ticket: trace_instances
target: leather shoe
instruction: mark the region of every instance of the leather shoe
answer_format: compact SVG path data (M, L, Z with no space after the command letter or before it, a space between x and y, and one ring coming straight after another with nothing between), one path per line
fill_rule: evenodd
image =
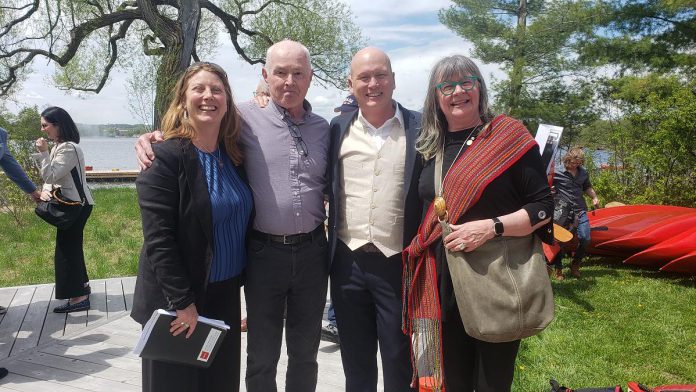
M340 341L338 331L336 325L332 324L328 324L322 327L321 336L321 340L328 341L333 343L340 344Z
M8 375L9 372L8 371L6 368L0 368L0 379L1 379Z
M5 314L7 312L7 308L6 308L2 306L0 306L0 315L3 314Z
M65 304L58 306L53 309L53 312L58 313L67 313L86 310L90 309L90 302L89 298L84 300L76 303L71 304L68 300Z

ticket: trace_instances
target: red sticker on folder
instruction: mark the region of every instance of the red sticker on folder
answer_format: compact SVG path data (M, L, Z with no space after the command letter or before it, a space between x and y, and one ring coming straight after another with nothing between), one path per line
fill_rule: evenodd
M222 332L212 327L199 353L197 360L204 362L207 362Z

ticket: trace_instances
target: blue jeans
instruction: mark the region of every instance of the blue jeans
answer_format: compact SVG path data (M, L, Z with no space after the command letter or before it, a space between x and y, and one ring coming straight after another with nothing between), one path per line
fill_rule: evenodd
M573 262L579 262L584 258L586 251L591 239L589 219L588 219L586 211L578 212L578 225L575 230L578 238L578 244L573 258ZM565 253L573 251L574 250L565 248L553 259L553 264L555 268L560 269L562 268L562 260Z
M333 302L331 302L327 312L327 319L330 325L336 326L336 319L335 312L333 304Z

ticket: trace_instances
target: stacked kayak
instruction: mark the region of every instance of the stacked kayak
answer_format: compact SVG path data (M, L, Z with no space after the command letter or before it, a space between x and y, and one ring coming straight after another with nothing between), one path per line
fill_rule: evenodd
M598 209L588 213L592 239L587 253L612 256L623 258L626 264L665 271L696 275L696 209L683 207L652 205L632 205Z

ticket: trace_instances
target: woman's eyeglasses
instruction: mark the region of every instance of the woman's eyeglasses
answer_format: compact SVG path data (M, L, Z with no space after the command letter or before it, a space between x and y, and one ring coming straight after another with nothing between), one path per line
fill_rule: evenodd
M444 81L440 83L435 86L440 92L442 95L447 96L452 95L455 91L457 86L461 86L463 91L469 91L476 87L476 82L479 78L475 76L468 76L459 81Z

